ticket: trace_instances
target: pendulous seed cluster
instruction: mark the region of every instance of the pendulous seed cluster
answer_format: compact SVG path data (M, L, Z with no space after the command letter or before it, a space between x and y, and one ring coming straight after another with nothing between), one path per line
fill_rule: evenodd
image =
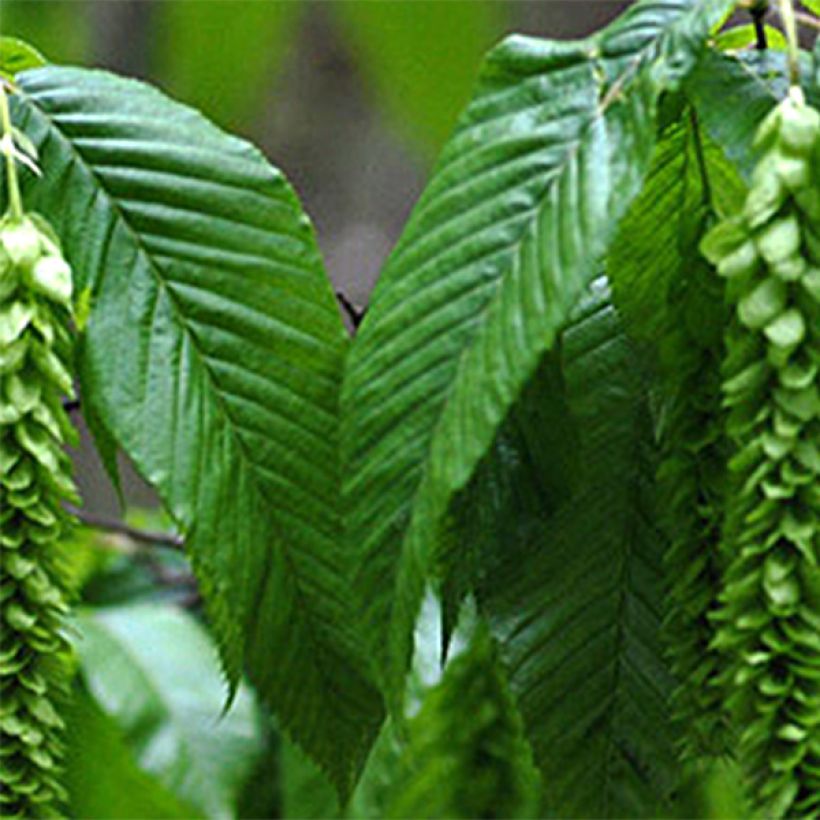
M806 104L799 89L793 88L787 98L762 122L756 145L762 151L742 213L721 223L704 238L702 250L727 280L727 292L735 314L727 332L723 390L728 432L735 449L729 464L732 480L722 545L729 564L723 587L715 645L727 654L728 668L724 678L728 706L739 731L739 755L751 777L753 791L766 816L820 816L820 397L818 386L820 350L820 114Z
M0 619L0 813L4 817L37 817L57 815L64 794L59 782L62 724L56 705L65 693L67 644L60 631L67 601L55 547L68 519L60 501L77 499L71 476L71 462L62 445L77 437L63 408L62 396L73 393L69 365L72 274L48 225L35 215L0 220Z

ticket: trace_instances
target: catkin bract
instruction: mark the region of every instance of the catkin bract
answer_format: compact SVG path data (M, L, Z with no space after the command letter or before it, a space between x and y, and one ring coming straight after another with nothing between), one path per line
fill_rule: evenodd
M727 281L727 292L735 313L727 331L723 391L728 433L735 449L729 464L732 479L721 546L729 565L723 585L715 646L726 653L728 661L722 684L738 730L740 757L750 776L753 793L766 816L820 816L820 550L818 526L820 511L820 397L818 390L820 350L820 114L807 105L797 88L762 123L756 142L761 154L742 212L718 225L705 238L701 249Z
M3 622L0 637L0 814L5 817L39 817L57 814L64 794L59 782L62 724L57 707L65 692L68 647L60 628L67 605L56 545L68 518L60 502L77 498L71 478L71 462L62 445L75 442L76 435L63 408L62 397L73 392L69 366L72 281L70 269L61 254L57 240L45 222L33 214L15 219L8 215L0 223L0 614Z

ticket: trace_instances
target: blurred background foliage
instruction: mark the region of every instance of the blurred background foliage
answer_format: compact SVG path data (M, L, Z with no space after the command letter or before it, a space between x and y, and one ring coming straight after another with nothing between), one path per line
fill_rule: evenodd
M333 788L311 761L279 734L247 685L241 685L226 713L227 692L214 645L201 620L202 610L188 563L179 550L137 541L125 534L80 527L66 545L65 559L75 593L75 614L69 628L77 669L68 716L66 782L69 792L69 816L101 818L331 818L335 820L378 820L385 818L539 817L542 786L494 649L474 610L468 606L452 639L446 664L441 657L440 611L432 594L426 599L417 629L417 649L408 689L406 726L385 724L348 806L340 807ZM729 764L693 770L679 816L715 818L751 817L739 790L737 773ZM158 511L131 509L125 519L143 533L171 532L170 524Z

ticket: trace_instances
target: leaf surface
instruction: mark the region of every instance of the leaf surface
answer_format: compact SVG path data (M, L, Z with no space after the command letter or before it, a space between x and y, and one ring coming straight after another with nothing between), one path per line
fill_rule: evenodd
M26 191L27 203L47 216L62 239L80 291L89 287L93 305L79 356L83 401L158 492L182 528L228 672L236 680L242 667L294 739L327 770L341 791L349 791L381 722L380 697L367 678L367 664L360 651L349 600L346 564L340 546L337 403L347 340L309 222L287 181L251 145L222 133L196 113L144 85L97 71L48 68L22 73L13 115L39 148L45 178Z
M463 516L483 507L496 537L486 540L477 595L500 647L544 783L544 809L550 816L573 817L669 816L669 798L677 777L676 753L666 705L673 683L665 664L659 638L663 593L662 557L667 544L657 525L653 491L655 459L652 449L652 423L636 356L610 300L606 281L601 278L582 301L560 339L560 362L565 382L565 400L581 434L579 450L583 483L571 500L554 508L547 495L521 492L519 488L537 486L540 472L534 465L529 446L506 435L505 428L468 489Z
M685 276L691 248L697 246L700 237L685 234L686 219L710 204L720 214L730 212L745 195L745 186L732 165L702 130L691 107L677 104L660 132L650 168L639 196L635 199L620 225L606 263L607 272L613 287L615 304L623 315L631 335L645 345L655 347L668 325L668 301L670 284ZM703 324L709 311L691 317L694 324ZM704 333L721 333L721 328L703 327Z
M412 630L429 562L428 550L439 541L452 496L465 486L509 409L555 339L571 308L595 273L621 215L638 190L653 149L656 100L662 89L684 77L711 26L722 18L730 2L638 2L619 20L592 40L559 43L512 37L490 53L482 69L477 95L467 109L380 280L350 357L343 394L343 433L349 544L359 552L358 590L364 602L367 628L393 706L400 700L403 677L411 653Z

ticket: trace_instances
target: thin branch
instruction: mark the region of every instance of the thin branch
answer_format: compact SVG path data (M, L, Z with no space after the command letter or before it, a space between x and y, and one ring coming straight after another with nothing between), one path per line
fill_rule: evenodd
M339 303L347 314L354 329L358 329L363 319L366 312L366 308L361 308L357 306L341 291L336 291L336 297Z
M72 413L78 411L80 408L80 399L78 398L70 399L65 397L62 401L63 410L68 413Z
M790 82L792 86L798 86L800 69L799 66L799 46L797 33L793 0L779 0L779 14L786 36L788 47L788 51L790 75Z
M795 10L794 13L794 17L798 24L815 30L820 32L820 19L811 14Z
M755 48L762 51L766 50L768 46L767 36L765 28L765 18L768 12L768 3L764 2L753 5L749 10L752 18L756 36L756 41Z
M150 544L180 550L185 542L182 536L162 532L148 531L133 527L122 521L86 511L73 505L66 504L65 509L88 527L122 535L138 543Z

